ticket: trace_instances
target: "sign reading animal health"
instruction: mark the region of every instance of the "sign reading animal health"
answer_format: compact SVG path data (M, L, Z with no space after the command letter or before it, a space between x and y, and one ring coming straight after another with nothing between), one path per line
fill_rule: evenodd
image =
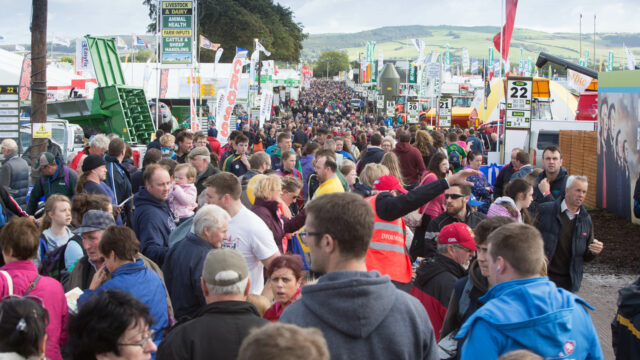
M506 107L506 128L525 129L531 129L532 93L532 78L512 77L507 78L507 86L506 90L507 94Z
M160 8L161 14L161 24L162 28L161 33L161 60L162 64L169 65L173 64L186 65L192 64L194 59L193 50L193 44L195 31L193 17L194 8L192 0L183 1L167 0L163 0Z

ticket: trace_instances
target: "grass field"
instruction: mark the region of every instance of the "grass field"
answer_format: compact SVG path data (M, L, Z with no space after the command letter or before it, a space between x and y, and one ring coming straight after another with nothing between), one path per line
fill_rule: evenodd
M375 59L378 55L378 50L382 48L385 59L416 59L418 54L410 39L419 38L426 42L426 54L432 51L444 52L447 44L449 44L452 63L460 63L462 58L462 48L468 48L470 58L486 59L488 55L488 48L493 46L493 36L499 31L499 27L490 27L416 26L383 28L354 34L323 34L311 35L304 43L304 58L316 58L322 51L331 50L346 52L351 60L357 59L359 53L366 53L366 41L376 41ZM572 33L549 33L527 29L516 28L512 37L509 57L512 64L517 64L520 58L520 48L523 48L523 59L530 57L535 61L539 52L544 51L573 62L578 62L580 42L579 35ZM596 35L596 61L607 61L609 49L614 51L614 63L616 67L626 64L626 56L623 49L623 42L638 56L640 52L640 34L624 34L602 33ZM583 34L582 44L583 56L586 49L590 52L591 61L593 61L593 34ZM498 51L494 49L494 59L499 57Z

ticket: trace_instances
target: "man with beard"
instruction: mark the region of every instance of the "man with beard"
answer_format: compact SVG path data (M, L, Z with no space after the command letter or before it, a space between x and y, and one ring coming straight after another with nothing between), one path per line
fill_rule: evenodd
M439 340L439 333L442 326L456 281L466 275L471 259L475 254L476 246L472 229L464 223L457 222L445 226L438 234L437 254L433 257L422 261L418 269L415 283L411 290L413 296L419 299L427 311L435 332L436 340Z
M432 257L436 254L436 242L440 231L447 225L457 222L463 222L473 229L483 220L488 217L484 214L473 210L468 204L471 192L471 187L464 185L453 185L445 191L445 201L446 211L431 220L426 230L424 239L416 239L413 241L423 241L415 246L417 252L423 254L415 256L427 258Z

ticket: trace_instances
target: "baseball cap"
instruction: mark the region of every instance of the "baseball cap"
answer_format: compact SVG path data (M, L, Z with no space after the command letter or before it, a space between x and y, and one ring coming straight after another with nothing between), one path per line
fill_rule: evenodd
M40 156L38 160L36 168L40 168L47 165L54 165L56 164L55 157L52 153L48 152L43 152Z
M191 160L193 157L198 156L204 156L208 157L211 155L210 154L207 148L203 146L201 146L193 149L188 155L188 159Z
M461 222L457 222L448 225L442 228L438 235L438 244L458 244L470 250L477 250L475 242L475 237L473 232L471 228L466 224Z
M92 155L89 155L83 160L82 169L83 172L87 172L102 166L106 165L104 158L100 155L94 154L90 154Z
M248 277L248 267L244 258L240 252L234 249L228 248L220 248L209 251L205 259L203 267L202 276L206 283L215 286L230 286L242 281Z
M404 194L408 193L408 191L404 189L400 183L397 178L392 175L384 175L375 180L373 184L373 190L383 191L388 190L397 190Z
M470 196L469 201L466 203L470 206L474 206L475 207L483 205L483 202L479 201L472 193Z
M78 228L73 231L76 234L80 234L93 231L100 230L104 230L108 227L116 224L112 215L104 211L100 210L90 210L86 212L82 219L82 225Z

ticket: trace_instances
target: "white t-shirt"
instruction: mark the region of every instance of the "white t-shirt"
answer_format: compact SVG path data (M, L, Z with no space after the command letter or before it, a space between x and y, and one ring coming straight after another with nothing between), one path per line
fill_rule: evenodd
M275 254L279 252L278 248L273 239L272 233L264 222L253 212L243 206L241 210L229 221L228 239L223 242L222 247L234 248L242 254L247 263L251 282L250 293L260 295L264 287L264 266L261 261L267 259Z

